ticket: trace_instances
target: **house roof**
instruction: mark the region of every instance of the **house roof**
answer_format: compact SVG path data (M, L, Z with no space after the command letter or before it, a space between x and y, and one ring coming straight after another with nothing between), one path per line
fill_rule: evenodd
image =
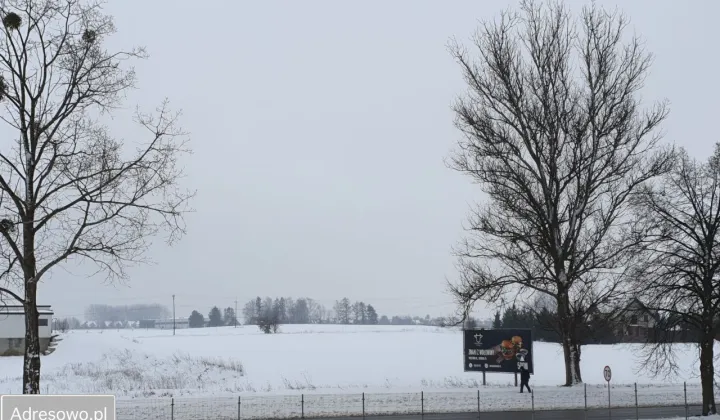
M0 316L5 315L25 315L24 307L21 305L0 305ZM38 313L41 315L52 315L55 313L50 309L51 305L37 305Z
M11 310L13 311L2 309L0 309L0 316L7 315L25 315L24 311ZM54 312L50 310L46 311L40 310L38 312L39 315L54 315Z
M630 301L623 309L622 312L637 312L638 309L633 309L630 307L634 304L638 305L639 307L639 311L641 311L649 314L657 321L660 319L659 314L655 311L650 310L645 304L638 299L639 298L633 297Z

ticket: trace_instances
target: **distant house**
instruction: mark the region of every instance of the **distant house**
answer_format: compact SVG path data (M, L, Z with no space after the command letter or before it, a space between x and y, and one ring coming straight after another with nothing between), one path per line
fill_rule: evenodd
M0 307L0 356L7 356L20 355L24 353L25 339L25 313L22 305L5 305ZM54 313L51 309L50 305L38 305L39 321L40 352L46 352L50 344L52 333L52 320Z
M658 323L659 317L657 313L648 309L644 304L634 297L618 316L616 324L618 328L617 334L622 342L644 342L652 338L651 334L653 334Z
M184 329L189 328L189 318L176 318L175 320L171 319L161 320L154 320L154 328L161 329Z

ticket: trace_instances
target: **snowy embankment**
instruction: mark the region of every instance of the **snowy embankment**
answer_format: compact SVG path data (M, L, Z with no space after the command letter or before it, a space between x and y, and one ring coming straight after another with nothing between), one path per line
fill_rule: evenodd
M74 331L66 333L54 354L42 358L42 392L56 394L85 393L118 395L118 413L131 412L134 419L159 417L172 409L179 418L198 419L210 414L237 418L238 408L243 418L266 416L289 417L304 412L306 416L362 413L364 403L366 413L400 413L462 411L486 410L531 409L530 395L519 395L512 374L487 374L488 386L482 387L482 374L462 372L462 337L459 331L429 327L305 325L286 325L278 334L264 335L253 326L178 330L175 337L169 330L130 330ZM687 381L689 403L700 401L695 350L688 345L680 351L681 375L661 382L638 370L637 345L583 347L582 364L583 376L588 385L570 388L559 387L564 381L562 349L556 344L534 343L535 374L530 381L535 390L535 409L584 408L586 391L588 407L607 407L607 392L602 373L605 364L613 368L612 406L631 406L635 404L635 382L640 405L685 404L683 382ZM18 393L21 388L21 357L0 358L0 393Z
M720 415L710 415L712 416L698 417L691 417L692 419L713 420L720 420ZM672 418L652 419L646 419L649 420L686 420L686 418L684 417L672 417Z

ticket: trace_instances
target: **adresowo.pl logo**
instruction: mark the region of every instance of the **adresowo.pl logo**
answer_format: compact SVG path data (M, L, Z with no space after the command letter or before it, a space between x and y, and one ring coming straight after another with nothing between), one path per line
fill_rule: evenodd
M0 399L0 420L116 420L115 395L2 395Z

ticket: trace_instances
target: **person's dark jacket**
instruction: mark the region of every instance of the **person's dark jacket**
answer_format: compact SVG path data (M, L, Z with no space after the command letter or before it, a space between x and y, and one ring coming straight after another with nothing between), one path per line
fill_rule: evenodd
M523 367L520 371L521 380L525 381L529 380L530 376L530 373L528 369L524 368Z

